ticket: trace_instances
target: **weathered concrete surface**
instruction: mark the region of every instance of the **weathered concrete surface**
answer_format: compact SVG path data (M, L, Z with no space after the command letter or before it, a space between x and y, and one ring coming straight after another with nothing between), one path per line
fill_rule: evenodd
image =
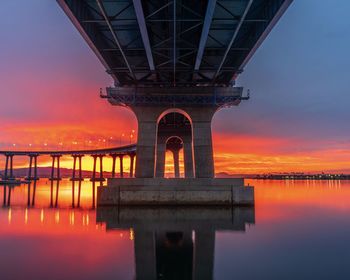
M196 179L190 178L186 179L142 178L137 178L133 179L110 179L107 186L98 187L97 200L97 205L102 206L130 205L185 205L254 205L254 187L243 187L243 179L203 179Z

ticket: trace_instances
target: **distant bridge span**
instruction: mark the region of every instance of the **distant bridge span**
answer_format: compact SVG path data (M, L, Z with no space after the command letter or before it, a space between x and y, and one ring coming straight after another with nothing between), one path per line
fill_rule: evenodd
M11 150L13 151L7 150L8 151L3 150L2 152L0 149L0 155L26 156L33 155L73 155L89 155L110 154L127 155L127 154L136 152L136 144L131 144L133 145L128 145L117 147L98 149L94 149L72 150L49 150L33 151L35 150L27 151L17 151Z
M82 170L82 157L87 156L93 156L93 172L91 180L101 182L105 180L103 176L103 158L107 156L112 157L112 169L111 171L112 177L115 177L116 163L116 159L120 158L120 177L124 177L123 160L124 156L130 157L130 168L129 177L133 177L134 171L134 161L136 154L136 144L123 146L110 148L96 149L74 150L67 150L57 151L59 150L45 151L0 151L0 155L4 155L6 157L4 173L0 182L3 184L19 183L20 181L16 180L13 170L13 158L16 156L29 156L28 176L26 177L27 181L38 180L39 178L37 174L37 158L40 156L49 155L52 159L51 173L50 180L61 180L60 171L60 158L65 155L72 156L73 160L72 175L72 181L83 181ZM100 168L99 177L97 177L97 161L100 160ZM76 168L78 164L80 168Z

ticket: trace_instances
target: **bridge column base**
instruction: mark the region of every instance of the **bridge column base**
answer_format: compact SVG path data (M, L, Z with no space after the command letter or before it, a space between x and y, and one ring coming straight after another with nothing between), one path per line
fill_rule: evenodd
M142 178L124 179L114 178L108 180L107 186L102 186L98 188L97 197L97 206L104 206L131 205L163 205L167 206L182 205L218 205L216 206L230 205L245 206L254 205L254 188L250 186L244 186L244 180L237 178L213 178L209 179L203 178L174 178L170 179L162 178Z

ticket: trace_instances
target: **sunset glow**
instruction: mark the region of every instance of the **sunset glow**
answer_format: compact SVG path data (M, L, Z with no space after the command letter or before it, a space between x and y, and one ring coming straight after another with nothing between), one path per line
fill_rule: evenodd
M215 115L212 126L216 173L245 174L275 172L328 172L345 173L350 171L350 139L348 125L350 117L348 108L349 98L345 93L347 88L347 69L349 42L341 32L334 35L333 43L338 45L337 55L328 49L324 33L330 34L336 30L347 30L346 16L338 16L338 21L329 19L327 24L316 17L310 21L308 11L310 4L304 3L306 7L298 9L303 13L296 13L298 4L291 8L261 47L236 83L252 90L252 98L236 107L222 110ZM134 114L128 109L112 106L105 100L99 98L99 89L113 84L112 80L96 57L57 5L42 5L39 0L34 6L19 10L19 20L6 16L7 11L16 10L16 1L12 1L1 11L4 29L12 31L3 33L0 56L0 82L1 86L0 121L0 149L58 149L115 146L136 141L137 123ZM15 166L25 166L26 159L15 159ZM91 170L91 160L84 159L84 169ZM33 27L24 32L22 26L27 24L28 18ZM39 159L41 167L49 165L49 160ZM63 162L63 167L69 167L71 163L68 159ZM314 51L314 41L320 42L318 50ZM4 159L0 157L0 170L4 165ZM319 22L319 26L307 24L310 22ZM338 73L329 80L329 73ZM131 130L136 130L134 136L130 139ZM288 50L288 57L280 50ZM316 60L318 66L311 69ZM328 13L319 12L327 18ZM107 139L104 143L98 139ZM20 66L13 61L20 61ZM43 19L47 26L41 24ZM329 82L320 84L321 80ZM298 65L303 61L303 66Z

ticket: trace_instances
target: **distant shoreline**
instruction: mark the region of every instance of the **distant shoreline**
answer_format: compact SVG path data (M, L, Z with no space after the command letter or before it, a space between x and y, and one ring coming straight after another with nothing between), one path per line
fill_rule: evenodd
M321 173L316 174L298 173L283 173L269 174L271 173L263 174L231 174L224 172L218 172L214 177L221 178L241 178L248 179L271 180L350 180L350 174L343 174ZM37 176L40 178L50 178L51 172L51 167L38 167L38 172ZM21 178L25 178L28 174L28 168L17 168L13 170L14 177ZM68 178L68 179L72 177L72 169L68 168L60 168L61 177L64 178ZM82 170L82 177L86 179L90 179L94 173L92 171ZM103 172L103 178L112 178L112 172L107 170ZM124 171L124 176L126 179L129 175L129 172ZM0 170L0 177L3 177L4 173L4 170ZM119 171L115 173L116 177L120 177ZM99 176L99 172L96 172L96 176Z
M264 175L257 175L253 177L253 179L270 180L350 180L350 175L346 174L268 174Z

